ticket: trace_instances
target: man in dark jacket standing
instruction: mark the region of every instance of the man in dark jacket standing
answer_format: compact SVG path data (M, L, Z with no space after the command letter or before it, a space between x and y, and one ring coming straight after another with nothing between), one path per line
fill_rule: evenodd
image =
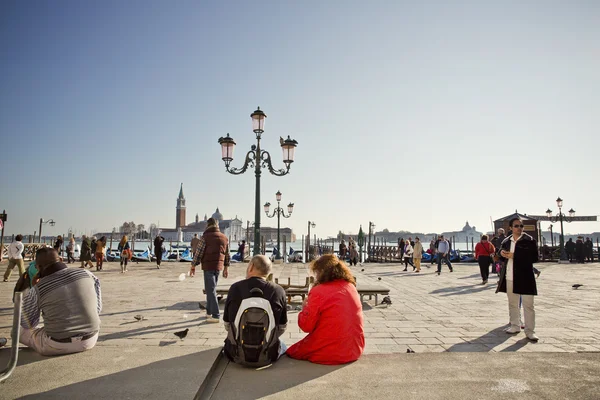
M585 257L588 262L593 262L593 243L590 239L589 236L584 243L585 253Z
M576 246L572 239L573 238L570 238L565 245L565 250L569 261L572 262L573 260L573 255L575 254L575 250Z
M509 306L510 326L505 332L509 334L519 333L521 329L519 303L521 297L524 311L525 331L527 338L533 341L539 340L535 333L535 321L534 298L537 293L537 288L534 273L533 263L538 262L538 252L536 242L531 236L523 232L524 224L519 218L514 218L509 222L513 234L505 239L497 251L504 264L500 274L497 292L507 292Z
M583 236L579 236L575 244L575 250L576 262L579 263L585 263L585 256L584 252L585 252L583 240Z
M154 251L156 259L157 267L157 269L160 269L163 253L163 245L165 238L158 234L154 240Z
M209 218L207 222L207 227L200 241L192 263L193 268L201 264L204 276L204 283L207 301L206 309L207 311L207 322L219 323L220 314L216 292L216 288L220 271L223 271L223 278L228 278L228 268L230 264L230 257L228 241L227 237L220 232L217 222L214 218Z

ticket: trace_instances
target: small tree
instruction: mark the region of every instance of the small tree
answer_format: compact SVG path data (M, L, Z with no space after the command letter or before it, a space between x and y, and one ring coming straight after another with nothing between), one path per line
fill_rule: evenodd
M136 228L137 228L138 236L139 239L144 239L144 235L145 225L143 224L138 224Z

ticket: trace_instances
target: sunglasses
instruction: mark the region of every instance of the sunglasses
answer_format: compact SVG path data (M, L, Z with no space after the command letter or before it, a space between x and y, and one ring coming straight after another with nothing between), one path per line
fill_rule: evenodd
M513 228L522 228L525 226L523 225L513 225Z

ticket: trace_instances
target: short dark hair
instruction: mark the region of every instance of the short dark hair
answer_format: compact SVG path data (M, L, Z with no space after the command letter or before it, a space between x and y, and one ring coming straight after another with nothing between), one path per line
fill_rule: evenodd
M509 222L509 226L512 227L515 220L516 221L520 221L522 220L518 217L516 217L512 218Z
M17 234L19 235L16 235L15 240L18 241L22 241L23 238L21 234Z
M484 235L481 236L481 240L488 240L488 236L484 234Z

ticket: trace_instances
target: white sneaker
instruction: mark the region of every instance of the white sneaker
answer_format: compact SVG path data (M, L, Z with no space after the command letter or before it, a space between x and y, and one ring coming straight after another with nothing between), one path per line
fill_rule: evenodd
M539 337L534 333L530 333L526 335L529 340L536 342L539 340Z
M220 318L216 318L212 316L207 316L206 321L209 323L218 323L220 322Z
M513 334L520 333L521 330L520 327L518 327L512 326L504 330L508 334Z

